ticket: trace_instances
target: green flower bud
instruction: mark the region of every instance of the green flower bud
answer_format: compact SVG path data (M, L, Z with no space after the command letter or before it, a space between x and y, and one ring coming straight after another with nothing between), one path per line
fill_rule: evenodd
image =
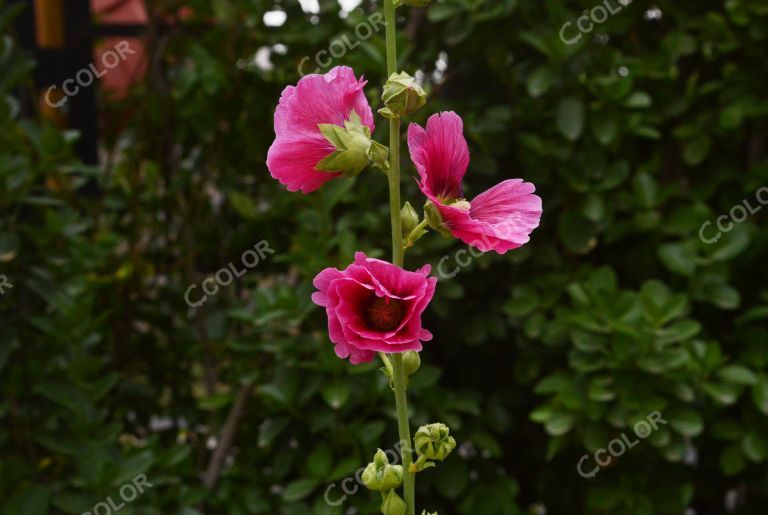
M334 124L319 124L318 127L322 135L337 149L317 163L315 171L340 172L347 177L353 177L359 174L369 162L369 152L371 145L371 138L370 129L362 123L358 114L353 109L348 120L344 122L344 128Z
M424 7L428 6L431 2L431 0L394 0L395 7L399 7L405 5L415 7Z
M430 227L446 238L449 238L453 235L443 223L442 216L436 206L430 201L425 204L424 209L425 217Z
M402 234L404 238L407 238L411 231L417 226L419 222L419 218L418 214L410 204L409 202L406 202L401 210L401 218Z
M372 165L380 169L386 174L389 170L389 162L388 160L389 148L375 141L372 141L369 151L369 158L371 161Z
M382 515L405 515L407 510L407 506L404 500L399 496L395 490L390 490L384 497L381 507L381 511Z
M382 99L386 107L379 111L384 117L391 118L411 114L426 104L426 94L421 86L419 86L411 76L404 72L392 74L384 85Z
M433 423L419 428L414 437L414 443L416 452L419 457L423 457L427 459L441 461L445 459L456 446L455 438L451 437L449 427L442 423Z
M386 454L379 448L372 462L367 465L362 474L361 478L366 487L375 491L388 491L398 487L402 484L403 478L403 470L401 465L390 465Z
M419 369L421 361L419 353L415 351L406 351L403 355L403 360L404 370L406 377L407 377L414 373Z

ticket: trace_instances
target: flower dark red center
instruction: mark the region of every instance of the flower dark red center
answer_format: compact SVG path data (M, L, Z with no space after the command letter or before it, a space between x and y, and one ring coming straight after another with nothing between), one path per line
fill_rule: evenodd
M402 320L404 313L404 309L402 301L385 297L374 297L368 304L365 311L366 319L369 325L374 329L380 331L389 331L396 328Z

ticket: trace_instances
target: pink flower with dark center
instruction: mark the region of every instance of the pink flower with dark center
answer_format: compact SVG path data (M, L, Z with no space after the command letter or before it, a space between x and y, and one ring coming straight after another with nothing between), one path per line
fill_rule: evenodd
M446 227L456 238L485 252L491 250L503 254L528 242L530 233L538 226L542 210L541 198L533 194L535 186L520 179L507 179L478 195L469 202L463 198L462 180L469 162L469 153L467 143L463 136L463 124L461 118L453 112L444 112L430 117L427 122L426 130L416 124L410 124L408 131L408 141L411 158L415 164L420 177L419 188L438 209Z
M326 268L315 277L313 284L319 291L312 294L312 299L315 304L326 308L330 340L334 343L337 356L349 359L352 365L371 361L377 352L393 353L422 350L422 341L430 341L433 335L422 327L421 316L434 294L437 278L427 277L431 268L427 264L413 273L384 261L367 257L363 252L356 252L354 262L343 271L333 268Z
M355 78L352 68L338 65L325 74L309 74L300 79L296 86L287 86L283 91L274 116L275 140L268 151L267 166L271 175L291 191L312 192L330 180L341 175L340 171L320 171L315 168L320 161L334 152L335 146L321 134L318 124L332 124L343 127L353 109L360 118L361 124L374 131L373 114L363 91L366 80Z

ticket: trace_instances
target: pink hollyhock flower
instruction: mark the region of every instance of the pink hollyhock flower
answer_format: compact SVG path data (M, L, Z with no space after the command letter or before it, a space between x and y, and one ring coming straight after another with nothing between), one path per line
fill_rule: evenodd
M508 179L485 191L468 202L463 197L462 180L469 162L468 146L462 134L463 126L461 118L453 112L444 112L430 117L427 122L426 130L416 124L411 123L408 130L408 141L410 154L420 176L419 187L439 211L445 226L454 236L484 252L491 250L503 254L528 242L530 233L538 226L542 210L541 198L533 194L535 186L520 179Z
M430 332L422 328L421 315L434 295L437 278L427 277L431 268L427 264L413 273L384 261L367 257L363 252L356 252L354 262L343 271L333 268L326 268L315 277L313 284L319 291L312 294L313 303L326 308L330 339L335 345L335 353L341 358L348 358L353 365L371 361L377 352L394 353L422 350L421 341L429 341L433 337Z
M312 192L328 181L341 175L340 171L319 171L315 168L319 162L334 152L335 146L321 134L318 124L333 124L342 127L349 121L351 112L355 111L360 118L360 122L373 132L374 128L373 115L363 91L366 80L356 79L352 68L338 65L325 74L309 74L300 79L296 86L287 86L283 91L274 116L274 126L276 137L268 152L267 165L271 175L291 191Z

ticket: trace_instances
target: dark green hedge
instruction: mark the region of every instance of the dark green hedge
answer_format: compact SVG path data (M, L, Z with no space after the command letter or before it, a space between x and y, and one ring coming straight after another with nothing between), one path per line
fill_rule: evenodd
M402 11L401 66L424 77L430 93L429 111L456 110L464 117L472 158L466 181L470 196L503 178L521 177L536 184L545 206L541 224L527 246L504 256L467 257L459 243L429 235L407 257L408 267L430 262L458 274L441 279L425 324L436 334L410 387L416 425L438 419L448 423L462 448L437 469L418 475L419 508L471 515L528 513L707 514L764 513L768 498L768 290L766 207L768 179L768 4L763 0L638 2L586 1L444 0L423 11ZM334 0L322 0L319 15L304 14L297 1L184 1L194 13L168 29L148 32L149 74L127 98L103 104L104 162L98 169L82 166L71 155L72 136L18 109L31 90L31 60L16 49L0 54L0 271L14 286L0 297L0 512L9 514L84 513L142 473L152 486L120 513L333 514L355 506L359 513L375 513L376 500L362 489L335 509L322 500L340 498L342 481L369 460L375 447L389 448L397 440L391 393L375 365L352 367L333 356L323 313L310 302L311 279L322 267L347 265L356 249L384 257L389 244L385 180L376 172L329 184L314 195L289 194L269 176L263 163L273 137L272 112L283 86L298 80L298 65L353 30L379 6L368 0L343 19ZM276 251L197 309L186 307L185 292L262 240ZM384 69L382 31L334 61L367 76L371 102L377 102ZM590 479L576 471L595 468L593 453L624 433L634 440L633 424L658 411L664 423L648 438L611 460ZM205 481L222 428L238 399L246 401L222 473ZM581 13L601 5L616 12L571 45ZM718 216L741 218L745 199L755 212L716 238ZM261 18L276 6L288 12L284 26L267 28ZM421 202L415 183L404 179L404 199ZM152 20L173 21L173 1ZM260 67L255 57L270 50L271 70ZM379 123L376 138L385 142L385 124Z

